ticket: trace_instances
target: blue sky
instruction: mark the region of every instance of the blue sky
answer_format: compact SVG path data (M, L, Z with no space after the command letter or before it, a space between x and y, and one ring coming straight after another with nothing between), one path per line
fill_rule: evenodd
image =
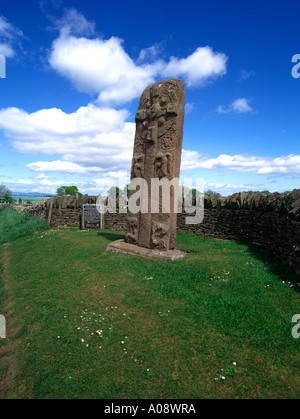
M6 78L0 79L0 181L16 192L35 192L54 193L58 186L76 184L82 192L97 195L121 179L121 184L128 182L135 130L134 119L140 95L146 86L161 79L176 77L184 80L186 87L186 108L181 177L203 178L207 189L213 189L224 195L243 190L260 190L283 191L299 188L300 170L300 120L299 116L300 80L292 77L292 56L300 53L299 0L280 1L194 0L181 1L133 0L102 1L31 0L27 2L12 0L0 6L0 53L6 57Z

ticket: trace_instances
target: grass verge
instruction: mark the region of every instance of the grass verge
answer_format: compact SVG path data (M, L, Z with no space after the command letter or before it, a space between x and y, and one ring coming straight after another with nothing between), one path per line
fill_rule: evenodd
M4 302L8 314L9 340L0 343L2 380L0 398L295 398L299 397L299 341L291 337L291 317L299 311L298 277L284 270L265 254L236 242L203 238L188 234L178 234L178 248L189 253L189 257L179 261L156 261L104 252L109 242L123 237L123 233L66 230L39 232L6 244L2 258L4 266Z
M44 230L48 228L47 223L44 219L40 219L30 216L26 213L19 213L14 211L10 209L0 209L0 244L7 243L12 241L20 237L26 236L31 234L36 231L40 230Z

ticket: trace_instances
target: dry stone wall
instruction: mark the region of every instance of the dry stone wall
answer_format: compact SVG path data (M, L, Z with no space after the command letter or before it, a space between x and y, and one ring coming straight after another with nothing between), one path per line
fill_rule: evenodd
M239 193L225 198L217 196L210 197L205 199L205 214L203 223L196 225L185 225L185 214L178 214L177 225L179 231L188 232L204 236L225 239L232 239L261 245L271 250L275 256L284 261L294 268L296 272L300 274L300 189L295 191L283 194L276 193L268 195L259 192ZM51 226L62 228L72 227L81 228L82 204L95 204L97 198L85 196L77 199L69 196L62 198L58 197L53 199L53 206L51 218ZM14 206L15 210L28 212L32 216L48 219L51 204L50 200L32 206L22 207L18 205ZM112 214L106 213L104 219L104 229L126 230L126 214Z
M55 197L52 198L34 205L15 205L10 207L19 212L26 212L32 216L39 218L48 219L50 226L57 228L82 228L82 211L83 205L95 205L97 201L97 197L95 196L90 197L86 194L85 196L77 198L75 196ZM104 217L104 225L106 229L117 230L126 230L126 214L114 214L106 213ZM48 216L51 211L50 217Z
M256 211L245 210L207 209L205 212L204 223L194 226L186 226L181 215L179 218L178 223L179 230L197 234L208 237L237 240L241 242L247 242L260 245L271 250L276 257L286 262L300 274L300 223L285 216L277 213L260 213Z

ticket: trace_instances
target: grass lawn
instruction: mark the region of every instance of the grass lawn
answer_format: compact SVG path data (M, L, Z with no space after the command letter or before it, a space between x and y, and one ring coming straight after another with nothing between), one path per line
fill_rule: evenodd
M187 259L176 261L156 261L104 252L111 241L124 237L123 233L108 231L48 230L27 235L1 245L0 313L8 317L8 339L0 341L0 398L299 398L300 378L299 340L293 339L291 333L293 315L300 313L299 277L281 267L264 252L236 242L203 238L188 234L178 234L177 248L190 254ZM0 233L5 243L3 216L8 224L12 222L12 215L6 210L0 213ZM6 235L10 231L6 224Z

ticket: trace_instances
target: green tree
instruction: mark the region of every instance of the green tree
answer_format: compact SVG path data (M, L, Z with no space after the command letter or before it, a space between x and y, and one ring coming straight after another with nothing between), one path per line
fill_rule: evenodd
M4 198L5 203L12 203L12 197L9 195L5 195Z
M117 187L114 186L110 188L107 192L108 196L112 197L115 196L118 198L120 195L120 193L121 191L119 187Z
M4 197L4 202L7 203L12 203L12 195L11 197L12 192L4 185L0 185L0 196L3 197Z
M182 191L182 195L184 195L188 197L193 196L193 190L188 187L183 185L179 185L179 190L180 194Z
M128 198L129 198L130 192L129 187L131 186L128 184L124 187L123 192L125 196L126 193L127 197Z
M212 190L207 190L205 193L205 195L210 196L208 197L215 196L221 196L220 194Z
M0 196L9 197L11 197L12 192L4 185L0 185Z
M262 193L269 195L271 194L271 192L267 190L263 191Z
M79 196L83 196L82 195L79 191L77 186L63 186L57 189L57 196L75 195L76 195L77 191Z
M199 197L201 195L203 194L199 191L200 190L195 189L192 189L192 196L195 197L196 197L197 193Z

